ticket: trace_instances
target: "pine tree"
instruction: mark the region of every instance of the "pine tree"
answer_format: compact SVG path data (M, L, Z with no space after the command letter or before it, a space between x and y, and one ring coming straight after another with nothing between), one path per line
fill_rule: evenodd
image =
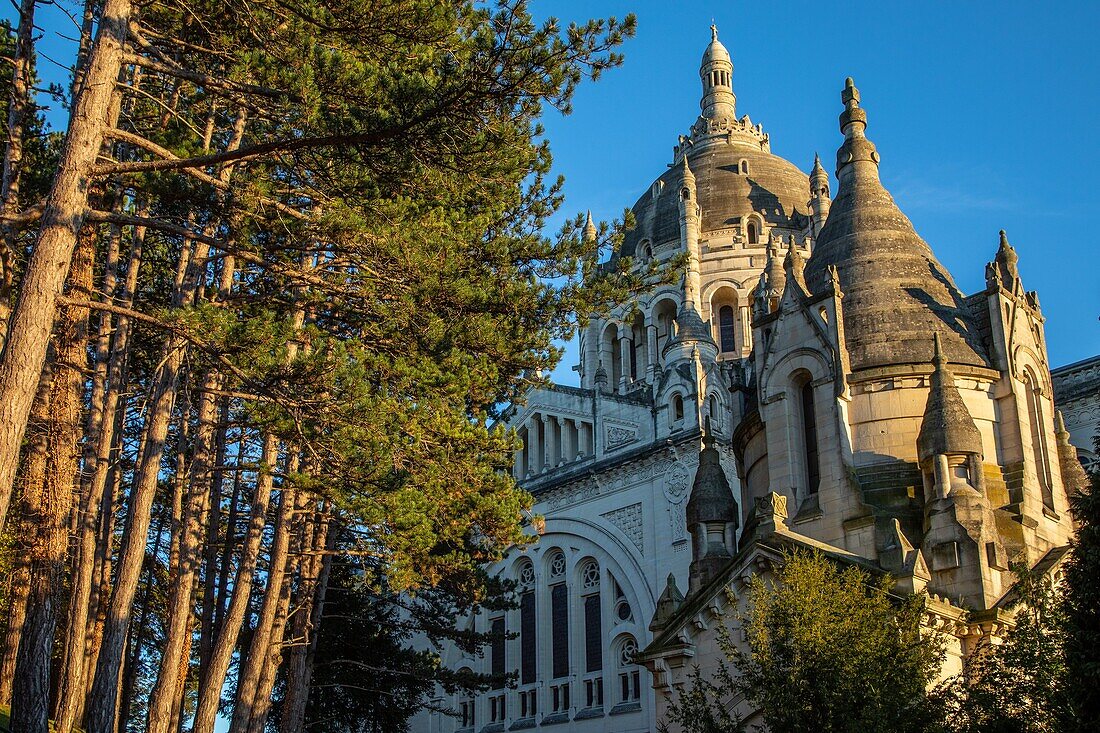
M1100 581L1100 474L1092 473L1089 487L1072 499L1072 511L1077 524L1077 533L1072 545L1072 553L1065 567L1065 647L1067 674L1066 683L1068 700L1073 717L1071 730L1081 732L1100 729Z

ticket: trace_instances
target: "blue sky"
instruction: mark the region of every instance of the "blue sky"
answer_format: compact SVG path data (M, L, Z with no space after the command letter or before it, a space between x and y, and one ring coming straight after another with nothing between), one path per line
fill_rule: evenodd
M843 79L853 75L869 116L868 133L882 156L881 174L884 183L965 293L984 287L984 264L996 250L998 229L1005 228L1019 255L1025 287L1040 292L1052 365L1062 365L1100 353L1100 293L1095 260L1100 254L1092 224L1100 218L1100 151L1095 132L1100 113L1100 59L1093 49L1095 28L1100 27L1100 3L968 2L628 2L596 0L534 3L534 13L564 20L636 13L639 33L625 45L626 64L578 90L572 116L549 113L545 121L558 172L566 176L566 205L560 218L590 208L598 218L615 218L639 196L671 160L672 145L698 115L698 65L713 20L735 63L734 82L739 114L747 113L771 134L772 150L807 171L817 150L829 167L841 138L837 127ZM74 26L57 8L39 8L45 55L69 64ZM575 383L573 344L553 377L563 383ZM66 81L68 72L41 57L40 72L47 80ZM73 0L59 0L74 11Z
M995 253L999 229L1005 229L1019 254L1024 286L1040 293L1052 366L1062 365L1100 353L1100 289L1095 262L1100 252L1091 224L1100 214L1100 146L1095 142L1100 111L1100 65L1092 37L1100 22L1100 3L698 2L533 2L534 10L566 19L636 13L638 34L625 45L626 64L578 90L572 116L549 115L546 124L558 171L566 176L566 214L591 208L595 217L611 219L629 207L671 160L672 146L698 115L698 64L713 20L732 56L739 115L747 113L771 135L772 151L808 171L817 150L829 170L841 138L837 124L844 77L853 75L869 117L868 134L881 153L883 182L966 294L984 288L984 265ZM571 348L553 377L564 383L575 383L576 352Z

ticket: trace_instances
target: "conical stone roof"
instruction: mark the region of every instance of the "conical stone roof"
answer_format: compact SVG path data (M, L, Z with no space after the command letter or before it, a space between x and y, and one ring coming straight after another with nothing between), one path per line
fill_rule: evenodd
M859 106L859 92L849 78L842 97L846 107L840 121L846 139L837 154L839 190L804 272L810 292L822 293L829 283L828 267L835 264L844 295L843 306L845 340L853 371L896 364L928 363L933 355L933 334L939 334L948 362L988 367L989 361L963 297L950 276L880 182L877 150L864 134L867 114Z
M703 522L738 522L737 506L729 483L720 462L719 454L714 445L715 439L709 428L709 417L703 439L704 447L700 454L700 462L696 473L692 490L686 509L687 528Z
M923 461L936 455L961 454L983 454L981 435L958 390L941 348L941 342L938 332L934 337L934 369L930 382L930 390L917 440L919 461Z

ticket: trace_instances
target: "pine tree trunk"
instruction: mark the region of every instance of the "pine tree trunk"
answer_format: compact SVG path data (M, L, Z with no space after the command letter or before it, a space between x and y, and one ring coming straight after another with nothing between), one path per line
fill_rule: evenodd
M4 156L2 186L0 193L0 215L13 216L19 212L24 136L26 124L34 109L30 93L32 70L34 18L37 0L21 0L19 7L19 21L14 55L11 60L12 76L7 125L7 143ZM0 240L0 350L6 340L8 322L11 312L15 260L17 224L4 222L0 225L3 231Z
M290 623L291 633L286 676L287 680L280 720L279 733L299 733L305 729L305 720L313 669L313 664L322 617L336 533L332 531L327 509L316 512L309 556L300 564L302 576L300 580Z
M91 181L111 112L112 100L120 70L132 0L106 0L83 84L72 108L68 131L55 178L42 215L38 237L21 283L20 294L9 323L9 334L0 362L0 526L6 520L21 446L39 377L44 363L58 298L61 293L85 215Z
M50 667L58 610L63 602L63 579L66 565L72 504L77 484L84 374L87 367L87 333L88 311L86 307L66 306L61 310L57 325L57 356L49 399L50 413L47 431L47 460L44 481L40 488L28 486L27 490L33 501L23 500L30 510L26 519L31 523L33 541L29 550L30 582L26 620L17 660L11 715L10 733L47 733L50 707ZM85 230L74 255L70 277L70 291L77 300L87 300L91 290L95 249L94 231Z
M200 687L192 733L213 733L221 693L244 619L250 602L251 591L273 486L271 470L278 460L278 442L274 435L265 435L261 459L261 472L256 481L251 503L251 517L234 581L230 602L214 643L209 668ZM279 522L283 513L280 509Z
M148 733L169 733L176 709L176 698L181 675L181 659L184 672L190 649L190 630L193 611L192 594L202 550L202 534L209 506L211 474L217 404L214 393L220 381L216 372L208 370L203 379L199 395L198 425L194 454L188 479L188 495L183 515L178 552L178 569L170 591L165 638L160 663L160 671L149 701Z
M0 657L0 706L10 707L18 648L26 618L30 579L29 569L25 562L19 562L11 571L10 579L8 620L3 643L3 651Z
M265 717L264 703L271 690L266 683L273 657L276 667L279 658L290 592L288 565L293 540L297 538L298 533L293 531L295 522L295 510L300 508L298 494L289 483L285 483L270 554L268 578L258 619L247 654L239 667L236 698L229 733L251 733L255 724ZM292 469L288 467L287 473L293 473Z
M198 669L200 684L211 655L215 629L215 607L221 600L216 596L219 558L223 553L229 555L232 551L227 528L225 544L219 543L221 520L221 505L224 483L227 442L227 428L229 416L229 401L223 398L219 402L219 415L215 443L214 471L212 475L206 533L205 547L202 608L200 624Z
M130 326L128 317L120 316L115 326L113 347L111 343L111 319L107 313L101 313L92 383L92 395L84 462L84 488L69 614L68 630L65 640L65 663L62 669L55 713L57 730L70 731L82 717L88 684L88 659L90 651L89 618L94 619L93 588L96 567L102 564L104 551L97 541L101 536L101 511L110 512L102 506L110 467L110 457L116 441L116 428L129 342ZM142 255L144 231L138 231L133 236L125 282L116 304L126 308L132 307ZM104 280L104 294L113 297L118 241L113 237Z

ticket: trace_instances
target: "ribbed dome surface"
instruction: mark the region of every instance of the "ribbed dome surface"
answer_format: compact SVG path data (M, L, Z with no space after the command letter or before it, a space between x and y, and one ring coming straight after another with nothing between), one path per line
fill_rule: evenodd
M786 160L747 144L720 144L708 146L697 153L689 153L689 165L696 180L697 200L701 210L701 234L733 226L745 215L756 212L771 226L789 227L796 210L799 217L806 215L809 195L809 183L807 175ZM622 256L635 256L639 242L647 240L656 245L680 238L678 198L680 171L677 164L659 177L660 186L653 186L633 206L636 222L635 228L626 234L621 251ZM740 173L741 160L747 162L748 174Z
M949 362L989 366L975 323L948 271L942 266L876 177L859 175L846 182L835 199L804 273L811 292L820 293L829 283L828 265L836 265L843 293L844 335L853 370L902 363L928 363L933 357L933 333L939 333Z

